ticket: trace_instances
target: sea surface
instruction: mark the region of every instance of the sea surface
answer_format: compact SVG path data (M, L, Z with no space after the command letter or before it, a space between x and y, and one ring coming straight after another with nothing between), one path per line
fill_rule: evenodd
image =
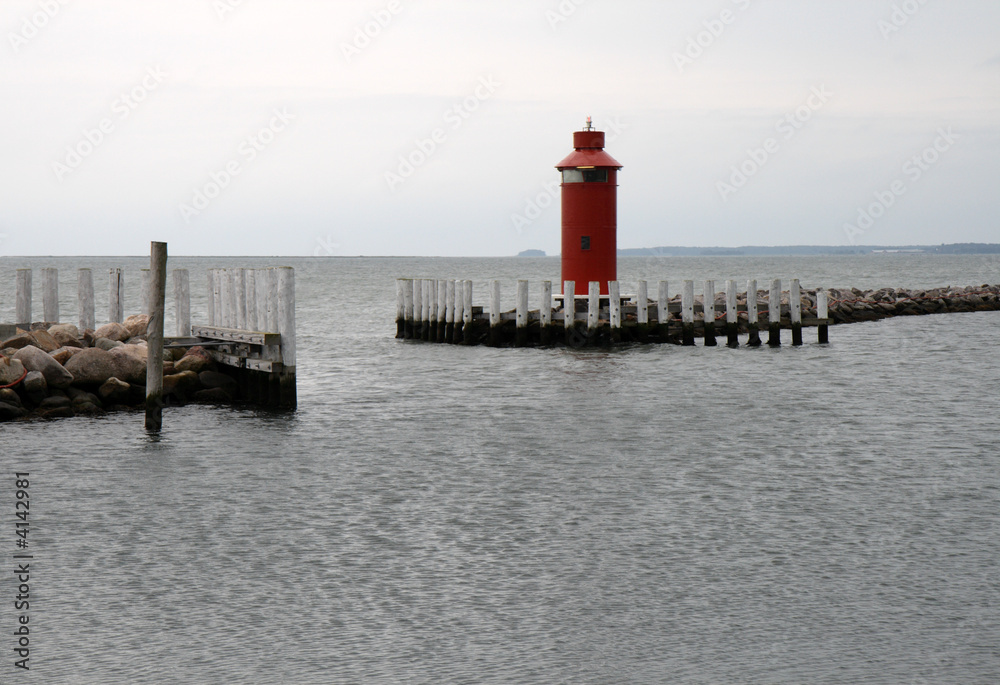
M205 270L211 267L289 265L296 267L299 410L293 414L197 406L167 409L161 435L146 434L141 413L0 425L0 683L1000 683L1000 312L909 317L831 328L831 345L819 346L810 330L803 348L625 347L599 350L471 348L395 341L395 277L473 278L476 304L486 303L488 279L504 280L504 304L513 308L514 280L531 278L534 304L540 279L558 280L559 259L181 258L169 265L191 269L194 321L205 321ZM618 274L632 292L635 280L740 279L800 278L804 287L924 287L1000 283L1000 258L890 254L849 257L622 258ZM108 266L127 268L126 314L138 311L138 258L6 258L0 259L0 321L13 319L15 268L60 267L63 320L75 321L76 267L94 267L99 320L106 318ZM30 674L14 671L14 471L30 471Z

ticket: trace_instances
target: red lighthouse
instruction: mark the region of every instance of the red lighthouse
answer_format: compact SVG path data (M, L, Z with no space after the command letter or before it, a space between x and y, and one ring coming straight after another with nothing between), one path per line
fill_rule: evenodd
M589 116L584 130L574 132L574 151L555 167L562 173L562 202L561 281L575 281L577 292L585 292L589 281L600 281L602 294L608 294L608 282L616 280L617 244L617 173L623 166L604 151L605 133L593 129Z

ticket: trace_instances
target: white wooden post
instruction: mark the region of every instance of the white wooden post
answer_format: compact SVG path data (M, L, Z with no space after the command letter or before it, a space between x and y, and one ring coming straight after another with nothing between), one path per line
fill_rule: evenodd
M799 279L792 279L790 286L790 294L789 298L790 310L790 317L792 330L793 346L799 346L803 344L802 337L801 295L800 284Z
M759 317L757 295L757 280L748 280L747 289L748 337L747 345L753 347L761 346L761 341L759 335Z
M245 271L246 324L245 329L251 331L260 331L257 327L257 314L258 304L256 282L256 270L248 267Z
M563 288L564 295L563 302L563 312L564 328L568 330L574 327L575 323L575 281L565 281Z
M236 327L240 330L245 330L248 328L247 323L247 297L246 268L238 268L234 270L235 283L236 309L237 318Z
M414 304L414 283L413 279L403 279L404 310L404 338L408 339L412 339L413 335Z
M16 274L16 324L28 324L32 323L32 269L17 269Z
M516 346L525 346L527 343L528 323L529 283L527 280L518 280L517 287L515 342Z
M769 328L768 345L772 347L776 347L780 346L780 327L781 305L781 279L774 279L771 284L768 301L769 317Z
M148 326L145 419L145 430L158 431L162 428L162 418L164 327L165 293L166 288L167 244L162 242L151 242L151 249L149 278L146 284L147 302L148 308L146 312L150 318Z
M268 303L269 273L268 269L257 269L255 276L256 299L257 305L257 317L255 325L255 330L259 332L268 332Z
M95 301L92 270L89 268L80 268L78 271L78 303L80 331L92 330L96 329Z
M463 339L465 343L470 343L473 339L472 323L473 319L473 282L470 280L463 280L463 311L462 315L463 325Z
M208 326L217 326L216 314L215 281L215 269L207 269L207 304Z
M42 268L43 282L43 321L51 323L56 323L60 322L59 313L58 276L58 270L54 268Z
M618 281L609 281L609 318L611 337L613 342L619 342L621 330L621 307L620 284Z
M423 338L423 279L414 279L413 284L413 297L414 303L413 322L413 337L418 340Z
M282 408L293 409L297 406L296 370L295 272L292 267L279 267L275 269L277 281L277 315L278 331L281 337L281 355L282 369L280 379L280 395L279 404Z
M636 316L637 324L643 326L648 324L648 288L647 281L643 280L638 281L636 304L637 302Z
M490 324L489 341L491 345L499 345L500 341L499 337L501 320L501 286L499 280L493 280L491 283L489 319Z
M816 294L817 300L817 318L822 320L829 319L828 298L828 294L825 288L817 288ZM825 344L829 342L828 335L828 326L825 322L818 325L818 343Z
M694 284L693 280L686 280L683 282L682 301L682 344L686 346L694 346Z
M422 326L423 334L422 338L426 341L432 340L431 334L432 330L431 324L433 319L433 308L436 301L436 292L435 281L432 279L425 279L422 290L423 303L422 310L423 317Z
M738 299L737 282L734 280L728 280L727 285L726 318L726 323L727 343L729 347L738 347Z
M659 281L658 288L657 315L657 322L661 331L661 335L665 338L669 330L669 298L668 281Z
M176 335L179 337L187 337L191 335L190 305L190 284L189 273L187 269L174 269L173 274L175 303L176 319Z
M109 323L121 323L124 318L123 314L124 310L124 274L122 268L111 268L109 272Z
M715 307L715 289L714 280L706 280L704 286L703 314L704 322L704 346L716 346L715 329L716 310Z
M600 306L600 283L596 281L589 281L588 306L588 315L587 322L588 332L592 334L596 332L599 324Z
M456 306L457 302L456 293L456 281L450 279L446 281L446 304L444 340L448 343L453 343L456 319Z
M437 280L436 326L436 342L444 342L447 310L447 281L443 280Z
M541 291L540 312L539 317L541 326L546 327L550 326L552 322L552 281L544 280L541 284Z
M218 327L227 328L232 328L232 316L231 303L229 295L231 283L227 269L216 269L216 285L219 290L219 305L217 309L219 320Z

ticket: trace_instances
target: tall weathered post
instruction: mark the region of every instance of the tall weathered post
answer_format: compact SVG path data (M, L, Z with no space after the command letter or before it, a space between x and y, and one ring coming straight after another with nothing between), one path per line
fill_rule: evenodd
M150 291L149 295L150 315L147 331L147 371L145 415L145 429L158 432L162 426L164 323L167 255L167 244L153 241L151 245L150 272Z

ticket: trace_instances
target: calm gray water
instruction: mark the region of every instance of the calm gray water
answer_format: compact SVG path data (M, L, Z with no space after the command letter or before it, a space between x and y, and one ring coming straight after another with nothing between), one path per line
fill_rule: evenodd
M170 265L192 269L195 318L204 310L204 269L215 266L291 264L297 268L300 409L294 416L198 407L169 409L161 437L146 435L140 414L0 425L0 507L7 511L0 550L11 565L13 470L31 471L32 552L31 677L12 676L13 578L2 573L1 682L90 683L992 683L1000 680L1000 393L1000 313L941 315L833 327L831 346L771 349L639 347L600 351L465 348L394 341L395 276L474 278L481 303L488 278L506 279L505 303L513 304L513 279L558 279L558 259L180 259ZM622 259L621 279L802 278L803 286L916 287L1000 282L1000 258L884 255L867 257ZM76 266L94 266L100 319L106 266L140 267L143 259L0 259L0 319L12 319L14 267L60 266L64 294L74 295ZM68 296L62 318L76 316Z

